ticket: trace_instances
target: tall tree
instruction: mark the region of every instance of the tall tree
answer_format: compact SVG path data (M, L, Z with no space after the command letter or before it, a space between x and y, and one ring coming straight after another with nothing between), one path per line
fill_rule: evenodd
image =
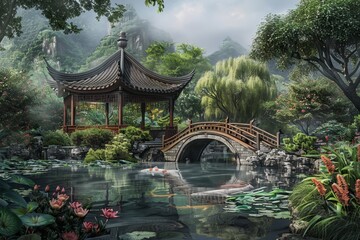
M49 20L49 24L53 30L64 30L65 33L75 33L81 30L79 27L69 20L79 16L86 11L92 10L97 14L97 18L104 16L112 23L118 21L122 16L125 10L124 5L116 3L114 7L111 3L111 0L65 0L49 1L39 0L2 0L0 3L0 43L5 36L10 38L21 34L21 17L16 15L19 8L27 9L31 9L33 8L41 11L44 16ZM159 11L162 11L164 7L164 0L145 0L145 5L157 5Z
M288 91L281 94L273 101L266 103L267 110L272 110L271 116L278 121L282 123L294 125L307 135L319 125L331 119L335 119L340 121L344 120L349 112L349 104L339 90L335 89L335 86L323 78L318 79L307 76L303 77L289 84Z
M205 108L205 115L208 117L228 117L232 120L246 122L259 115L263 103L273 98L276 93L276 88L275 83L270 74L265 64L253 60L247 57L243 56L235 59L231 58L217 63L214 70L206 72L199 80L195 89L198 94L202 95L202 103Z
M29 107L34 105L36 102L37 91L35 87L28 83L27 76L23 73L13 70L3 70L3 68L0 72L0 130L24 130L29 127L30 122L29 113Z
M261 24L258 30L252 46L251 56L264 61L276 59L279 66L285 68L290 66L295 63L299 63L304 62L309 64L313 69L318 71L331 81L335 82L357 109L360 110L360 97L357 92L360 81L360 10L360 1L356 0L302 0L297 7L286 15L269 15L264 23Z
M201 48L188 44L179 44L174 47L174 43L162 42L158 42L153 44L146 50L147 56L144 61L144 65L153 70L161 74L171 76L180 76L191 72L195 67L196 71L194 78L185 89L184 89L176 103L176 111L179 116L184 119L190 118L191 119L202 119L204 110L201 105L201 99L199 95L195 94L193 90L197 81L204 72L211 69L211 66L209 62L204 56L204 52Z

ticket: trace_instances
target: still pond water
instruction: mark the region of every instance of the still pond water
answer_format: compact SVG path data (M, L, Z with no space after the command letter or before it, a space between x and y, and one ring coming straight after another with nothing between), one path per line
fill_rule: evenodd
M121 216L108 224L113 227L112 232L119 236L135 231L156 232L156 239L267 239L272 240L277 238L279 233L288 232L289 219L276 219L265 216L255 216L229 211L229 204L224 203L224 198L218 195L212 196L204 195L195 197L194 193L216 190L225 185L250 183L255 189L262 187L266 192L278 188L290 190L295 183L299 181L299 177L272 169L267 169L233 165L228 163L208 162L184 164L154 163L148 163L129 168L101 165L85 167L76 162L69 162L68 166L53 168L41 174L28 176L42 186L49 184L53 186L60 185L65 187L73 200L82 201L92 200L95 210L107 205L119 211ZM157 173L153 175L149 172L141 172L142 169L148 169L155 166L170 169L166 176Z

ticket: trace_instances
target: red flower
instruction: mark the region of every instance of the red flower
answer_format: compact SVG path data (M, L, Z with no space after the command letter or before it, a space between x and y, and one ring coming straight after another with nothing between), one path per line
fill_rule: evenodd
M77 202L74 202L70 203L71 208L75 209L83 206L82 205L82 204L76 201Z
M332 174L335 172L335 166L329 158L324 155L321 155L321 158L325 165L329 173Z
M65 201L69 199L69 196L65 194L58 194L57 198L59 199L57 200Z
M88 209L84 209L81 207L74 209L74 212L77 217L82 218L86 216L89 211Z
M83 222L83 227L86 233L87 232L91 232L92 228L94 227L94 223L90 222Z
M102 213L104 213L100 216L103 216L108 219L113 218L119 217L117 216L118 212L119 211L115 211L112 209L104 208L103 210L102 208Z
M57 199L53 199L49 202L50 204L50 205L52 208L57 210L62 208L64 206L64 202L58 199L56 200Z
M64 232L62 235L62 239L65 240L78 240L79 238L77 234L75 232L71 231L72 232Z
M325 196L326 192L326 189L322 183L315 178L312 178L312 182L315 184L318 191L321 196Z

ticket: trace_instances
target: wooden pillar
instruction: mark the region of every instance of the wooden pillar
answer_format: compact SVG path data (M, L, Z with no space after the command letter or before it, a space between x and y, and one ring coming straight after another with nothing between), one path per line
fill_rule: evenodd
M64 131L66 129L67 121L66 122L67 118L67 103L66 98L64 98L64 102L63 117L63 127Z
M74 95L71 95L71 101L70 105L71 109L71 121L70 125L72 126L75 126L75 115L76 109Z
M118 98L118 126L120 129L123 124L123 106L124 102L123 95L122 93L119 93Z
M105 103L105 125L108 126L109 124L109 103Z
M170 98L169 103L169 108L170 122L169 127L172 128L174 127L173 121L174 119L174 115L173 117L174 111L174 102L173 98Z
M145 115L146 105L143 101L141 104L141 129L144 130L145 128Z

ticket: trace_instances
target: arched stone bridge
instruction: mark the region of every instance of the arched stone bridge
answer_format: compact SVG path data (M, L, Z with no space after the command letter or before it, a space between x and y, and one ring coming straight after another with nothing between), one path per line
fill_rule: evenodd
M199 161L202 153L209 143L215 140L222 143L227 146L229 150L233 153L237 162L241 159L254 155L257 150L264 148L269 149L279 147L279 132L276 136L261 129L249 123L230 123L226 121L224 122L204 122L192 123L184 130L169 138L163 140L162 150L167 161L175 161L177 162L188 158L192 161Z

